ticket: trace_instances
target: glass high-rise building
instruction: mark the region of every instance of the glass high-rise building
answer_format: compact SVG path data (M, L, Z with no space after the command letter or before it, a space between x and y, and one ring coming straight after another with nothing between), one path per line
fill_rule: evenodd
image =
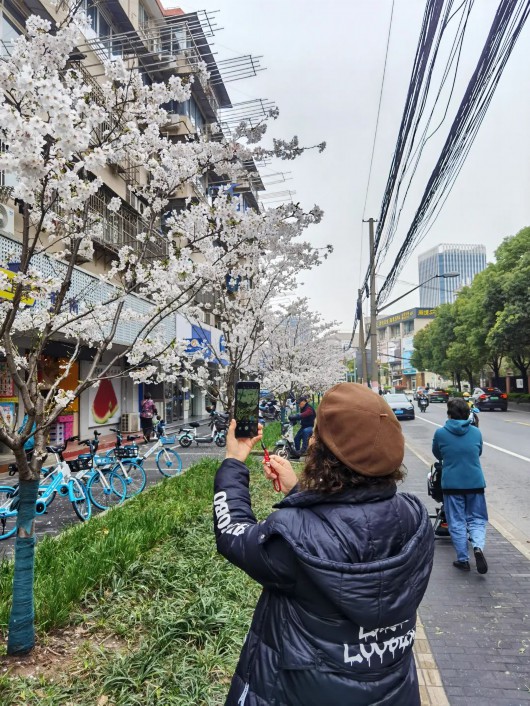
M420 308L433 308L445 303L453 303L457 293L463 286L470 285L475 276L486 267L486 249L485 245L460 244L449 244L443 243L418 256L419 282L425 282L430 279L428 283L420 287ZM458 272L460 277L431 279L436 275L440 275Z

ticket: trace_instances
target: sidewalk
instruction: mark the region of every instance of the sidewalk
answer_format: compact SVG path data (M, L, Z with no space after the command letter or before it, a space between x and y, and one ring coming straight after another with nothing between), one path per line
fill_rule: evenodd
M191 421L207 422L209 418L201 415L190 417L186 421L180 420L167 425L166 430L168 434L175 433L180 428L185 426ZM87 453L88 450L86 446L77 444L69 444L67 450L64 454L64 459L69 460L76 458L83 453ZM115 434L109 433L99 437L99 443L98 452L104 452L114 447L116 438ZM11 453L0 454L0 476L7 474L9 464L14 463L15 459ZM124 433L124 442L127 435L136 436L142 436L141 431L128 433Z
M530 561L494 528L489 525L485 553L489 566L488 574L482 576L477 573L471 557L472 571L466 575L453 567L454 551L449 539L436 539L434 565L428 589L419 610L419 616L433 657L416 656L422 681L425 670L438 669L444 693L436 683L423 685L422 694L425 704L448 704L455 706L530 706ZM403 490L417 494L432 512L436 505L426 492L427 467L407 449L405 462L408 469L408 475Z

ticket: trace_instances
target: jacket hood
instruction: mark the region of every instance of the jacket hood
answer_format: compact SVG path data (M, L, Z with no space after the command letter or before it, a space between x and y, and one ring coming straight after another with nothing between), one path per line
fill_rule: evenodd
M332 561L308 552L303 537L314 529L314 518L305 518L305 512L292 512L281 510L269 517L267 535L262 536L264 541L273 534L279 534L290 544L307 575L329 600L352 622L369 630L405 622L413 616L423 596L427 585L432 563L433 532L426 508L416 497L401 492L397 497L399 501L405 503L417 522L416 532L396 555L381 560L359 563L351 563ZM283 508L294 507L309 507L316 502L316 493L296 493L286 497L279 505ZM373 490L363 488L363 492L351 491L359 503L384 500L380 488L376 499ZM335 513L333 523L341 543L347 545L351 530L346 523L341 524ZM320 503L345 502L345 493L334 496L319 496ZM394 487L386 491L389 498L397 493Z
M445 424L445 429L454 434L460 436L467 434L470 428L471 424L471 419L461 420L448 419Z

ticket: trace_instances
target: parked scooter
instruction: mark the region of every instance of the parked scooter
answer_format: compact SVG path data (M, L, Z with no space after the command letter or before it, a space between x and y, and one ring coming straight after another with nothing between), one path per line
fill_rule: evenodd
M276 442L272 453L286 459L299 459L302 455L295 449L294 438L294 427L297 422L286 422L281 426L282 437Z
M186 448L190 446L195 442L197 446L200 444L205 444L214 442L218 447L222 447L226 446L226 436L229 418L227 414L212 411L210 414L210 421L208 422L210 429L210 433L203 436L198 436L197 429L202 425L198 422L192 422L186 427L180 428L178 432L178 442L181 446Z
M262 400L259 405L259 412L261 417L265 420L279 420L281 415L281 410L279 404L274 398L273 400Z

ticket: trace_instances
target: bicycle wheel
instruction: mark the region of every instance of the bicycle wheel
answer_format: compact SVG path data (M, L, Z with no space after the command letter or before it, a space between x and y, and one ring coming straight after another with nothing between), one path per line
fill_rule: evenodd
M126 497L128 498L138 494L144 490L146 483L146 474L144 468L139 464L135 462L122 462L123 468L117 463L112 469L112 471L120 476L124 480L126 487Z
M215 436L215 444L219 447L225 447L226 445L226 433L222 432Z
M98 508L104 510L113 507L122 503L126 496L126 486L122 477L112 471L100 469L93 474L88 482L87 488L90 501Z
M12 486L0 486L0 541L7 539L15 534L16 530L17 513L16 509L12 509L12 502L15 490Z
M70 498L76 498L71 501L73 508L78 517L83 521L87 521L91 516L91 504L86 487L81 482L75 478L72 478L69 482L69 492Z
M160 473L167 477L172 477L178 475L182 472L182 461L180 456L175 450L167 448L163 448L157 453L156 460L156 464Z

